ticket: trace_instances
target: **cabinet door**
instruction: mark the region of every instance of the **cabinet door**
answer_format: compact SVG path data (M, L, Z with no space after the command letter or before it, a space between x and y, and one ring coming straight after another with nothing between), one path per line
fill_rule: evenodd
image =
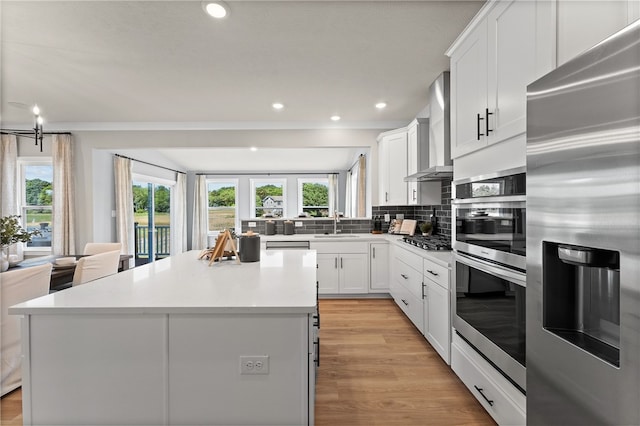
M482 21L467 37L451 57L451 145L451 152L452 158L456 158L480 148L486 145L484 115L487 104L487 28L486 21ZM478 113L483 120L478 121Z
M426 337L433 347L448 364L450 363L450 347L451 343L450 332L451 328L450 323L450 304L449 291L437 284L429 280L426 280L428 294L427 295L428 304L427 313L427 321L428 327Z
M370 284L369 289L374 292L381 291L389 291L389 280L390 276L389 269L389 245L384 243L372 243L370 247Z
M379 205L387 205L388 201L389 193L389 141L384 138L382 138L378 144L378 156L379 154L378 163L378 186L379 190L378 195L378 199Z
M536 2L511 0L498 2L488 17L488 78L488 115L485 110L484 132L488 134L488 144L508 139L526 131L526 86L536 79Z
M388 195L386 205L407 205L407 183L403 181L407 174L407 136L406 132L402 132L389 137L389 142L387 158L389 167L388 184Z
M633 0L627 1L590 1L586 0L580 1L558 0L557 5L557 66L561 65L623 28L636 17L637 2Z
M408 127L407 134L407 176L418 172L418 124L416 123ZM407 182L407 200L409 205L414 205L418 204L418 182Z
M339 286L340 293L368 293L369 281L369 270L368 255L364 253L355 253L353 254L340 254L338 262L340 279Z
M318 292L320 294L335 294L339 293L339 271L338 267L339 257L337 254L319 253L317 255L317 270Z

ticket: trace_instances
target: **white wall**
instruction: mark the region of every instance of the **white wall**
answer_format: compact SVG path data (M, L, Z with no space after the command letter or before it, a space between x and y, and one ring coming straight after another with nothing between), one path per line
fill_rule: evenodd
M378 155L376 139L381 130L326 129L328 130L265 130L181 131L73 131L75 144L74 155L75 168L76 200L76 247L83 247L87 241L115 241L115 220L110 213L115 209L113 175L113 154L125 149L146 149L144 158L135 158L178 170L182 168L153 152L154 148L195 147L277 147L281 148L320 147L358 147L369 148L370 155L368 164L370 185L368 189L372 206L377 204L377 173ZM188 205L192 204L192 191L195 173L188 173ZM249 191L247 179L246 189L242 183L240 190ZM288 184L289 193L296 190ZM191 222L191 213L188 213L188 221ZM50 144L45 139L45 148Z

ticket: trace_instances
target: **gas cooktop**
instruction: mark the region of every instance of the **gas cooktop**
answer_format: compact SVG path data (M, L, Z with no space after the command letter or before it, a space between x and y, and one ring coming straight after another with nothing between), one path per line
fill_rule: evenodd
M421 236L415 235L413 236L407 236L403 237L403 241L406 243L425 250L439 250L443 251L448 250L452 250L449 237L436 235L437 236Z

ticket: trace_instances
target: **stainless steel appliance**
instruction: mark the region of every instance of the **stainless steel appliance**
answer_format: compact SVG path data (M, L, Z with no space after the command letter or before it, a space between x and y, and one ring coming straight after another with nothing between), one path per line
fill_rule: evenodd
M452 249L450 244L450 240L445 236L423 236L415 235L413 236L407 236L402 238L403 242L424 250L447 251Z
M631 25L528 86L527 101L527 318L527 420L529 424L589 425L593 424L640 425L640 20Z
M524 168L518 168L453 182L454 197L452 207L455 224L452 234L454 257L453 277L455 289L453 324L457 334L472 346L501 373L524 393L526 389L525 337L526 325L525 303L526 299L526 181Z
M526 270L526 174L524 168L516 168L492 174L454 181L452 185L453 189L452 212L455 222L452 235L454 249L511 267Z

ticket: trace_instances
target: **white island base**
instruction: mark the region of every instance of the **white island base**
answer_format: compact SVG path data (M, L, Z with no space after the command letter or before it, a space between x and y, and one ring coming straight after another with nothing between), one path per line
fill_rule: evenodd
M25 425L165 425L268 424L289 425L313 424L313 407L315 378L314 315L316 306L315 279L315 251L286 251L282 252L262 252L263 262L239 265L229 262L208 267L206 262L195 261L197 253L191 252L16 306L10 312L23 314L23 416ZM241 357L268 356L259 369L268 374L241 374ZM281 267L270 265L269 256L282 260Z

